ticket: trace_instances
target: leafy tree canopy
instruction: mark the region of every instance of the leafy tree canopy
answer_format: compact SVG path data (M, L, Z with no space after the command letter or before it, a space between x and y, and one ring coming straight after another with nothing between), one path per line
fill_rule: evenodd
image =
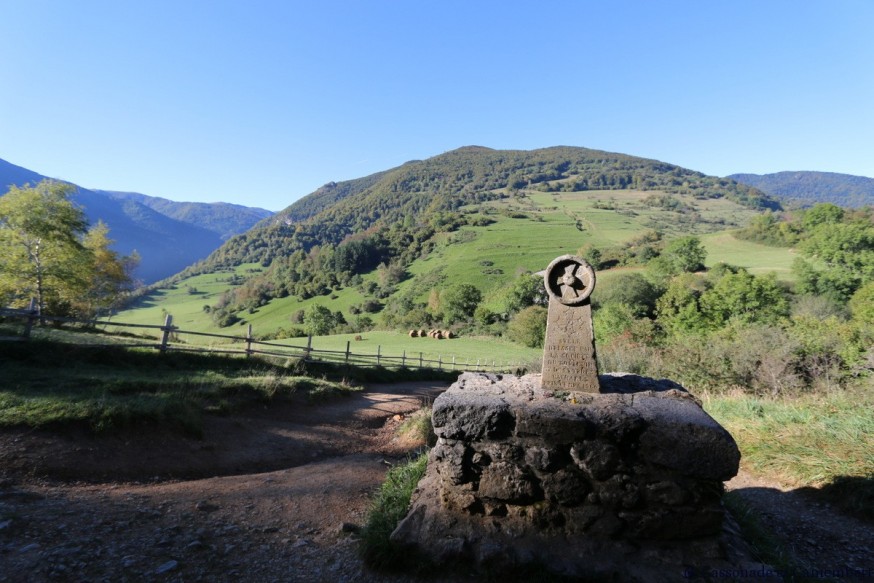
M75 186L50 180L44 180L34 186L12 187L0 200L0 299L5 305L25 305L35 297L39 312L65 315L74 314L90 317L100 308L108 307L131 285L130 271L135 264L135 258L121 258L109 249L108 228L100 223L89 233L84 212L69 200Z
M467 321L473 317L477 307L482 300L482 293L474 286L470 284L458 284L446 290L441 296L441 305L443 312L444 321L448 324Z

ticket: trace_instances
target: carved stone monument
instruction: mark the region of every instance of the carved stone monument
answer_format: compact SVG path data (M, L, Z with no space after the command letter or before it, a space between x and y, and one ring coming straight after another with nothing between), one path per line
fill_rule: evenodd
M756 566L744 544L728 529L721 502L722 482L736 475L740 455L732 436L702 409L699 402L675 382L619 373L597 376L589 297L596 281L592 267L579 257L561 256L551 263L544 276L550 302L543 372L520 377L467 373L434 401L432 419L438 442L429 454L427 471L412 497L410 511L391 535L392 542L440 563L459 560L492 570L512 570L535 563L553 572L587 580L634 581L677 581L700 569Z
M551 262L544 275L545 285L549 300L547 324L542 369L542 388L556 391L600 393L598 377L590 296L595 286L595 272L591 265L583 259L572 255L564 255Z

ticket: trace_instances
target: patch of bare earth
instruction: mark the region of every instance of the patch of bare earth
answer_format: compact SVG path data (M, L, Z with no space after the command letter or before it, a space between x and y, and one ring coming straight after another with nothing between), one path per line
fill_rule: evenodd
M7 431L0 436L0 581L381 581L402 580L369 572L357 557L355 531L363 523L373 495L391 464L403 460L416 445L398 440L395 430L401 419L447 387L433 384L413 384L371 387L363 393L314 405L294 404L209 420L202 440L149 433L106 438L83 434L59 436L41 432Z
M752 512L755 519L775 537L786 556L786 562L794 566L785 579L796 580L837 581L874 581L874 525L837 511L828 504L818 500L810 494L743 471L726 484L727 489L739 495Z

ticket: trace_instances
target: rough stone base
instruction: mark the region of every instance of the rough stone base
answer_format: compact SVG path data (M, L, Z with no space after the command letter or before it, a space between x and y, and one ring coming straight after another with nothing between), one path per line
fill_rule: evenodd
M697 400L675 383L627 375L601 375L602 394L563 396L541 390L539 374L520 378L467 373L434 402L433 422L438 441L430 454L427 472L414 493L410 512L391 536L393 542L410 547L437 561L468 560L490 569L511 569L518 565L540 563L558 574L608 580L677 581L705 567L748 564L748 556L726 534L722 504L722 483L737 473L740 454L732 437L702 410Z

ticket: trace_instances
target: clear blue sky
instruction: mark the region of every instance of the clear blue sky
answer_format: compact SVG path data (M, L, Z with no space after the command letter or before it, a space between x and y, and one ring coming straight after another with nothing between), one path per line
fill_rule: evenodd
M509 150L560 145L582 146L658 159L714 175L804 169L874 176L874 3L870 0L595 1L433 0L268 1L122 0L0 0L0 159L91 188L135 191L176 200L225 201L279 210L328 181L352 179L469 144Z

